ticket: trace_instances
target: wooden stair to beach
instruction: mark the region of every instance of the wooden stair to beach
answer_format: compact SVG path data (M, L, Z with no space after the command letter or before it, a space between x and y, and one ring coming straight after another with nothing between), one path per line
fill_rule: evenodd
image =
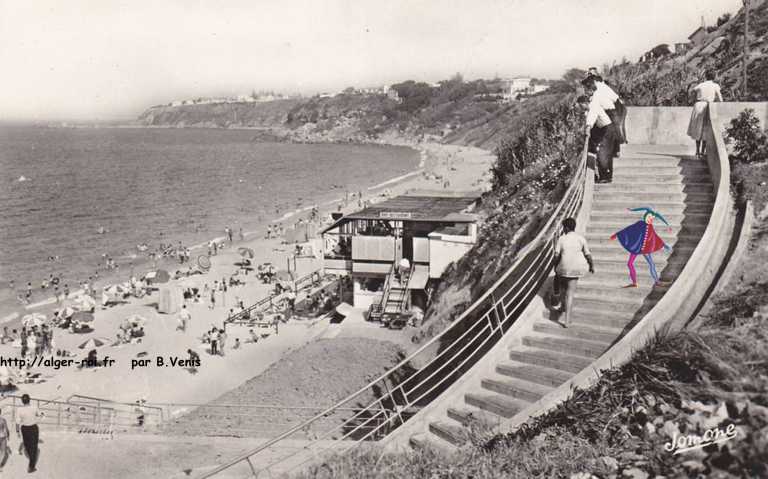
M466 393L461 402L448 409L445 416L429 423L428 431L410 437L412 447L454 448L467 442L472 428L496 425L504 418L511 418L591 364L656 304L670 286L654 286L645 259L638 257L635 264L638 274L639 288L623 288L629 281L627 265L628 254L617 241L608 240L611 234L642 218L641 213L627 212L627 208L650 207L662 214L671 225L671 232L659 221L654 222L657 232L673 249L671 254L660 251L653 256L661 281L669 283L674 282L698 243L707 225L714 201L714 189L706 162L691 157L689 147L664 145L623 145L621 156L614 161L614 178L611 184L596 184L586 237L593 255L596 273L582 278L577 286L571 327L566 329L557 324L558 314L545 310L543 315L509 352L505 360L496 364L493 374L483 378L478 389Z

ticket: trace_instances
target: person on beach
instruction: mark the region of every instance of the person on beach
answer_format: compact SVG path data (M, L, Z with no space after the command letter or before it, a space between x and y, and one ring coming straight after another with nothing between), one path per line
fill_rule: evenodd
M231 245L233 242L233 230L228 226L226 226L225 229L225 233Z
M210 302L209 309L213 310L215 307L215 291L216 293L215 286L210 292Z
M22 358L26 358L27 348L27 331L26 326L21 327L20 338L20 343L21 349L20 353Z
M239 229L238 233L239 239L241 242L245 240L245 237L242 226L240 226Z
M576 220L570 216L562 221L563 233L558 239L555 248L555 256L554 260L555 270L555 275L553 287L553 310L559 310L564 313L563 320L559 322L565 329L573 323L571 317L574 297L578 280L584 274L586 268L591 274L595 273L592 257L585 238L575 232ZM564 302L562 296L564 294Z
M213 328L211 331L210 336L211 351L211 355L217 355L219 354L218 349L219 333L217 328Z
M704 139L704 125L708 109L709 102L723 101L720 86L715 81L715 73L712 69L705 72L705 81L695 86L692 91L692 95L695 99L687 131L688 136L692 138L695 142L696 150L696 157L702 157L706 152L706 143Z
M65 284L63 290L64 295L64 299L68 299L70 291L69 290L68 284Z
M638 288L637 275L634 265L635 259L642 254L649 266L650 273L655 285L664 286L665 284L660 281L652 256L653 253L662 249L670 253L671 249L656 232L653 226L653 219L657 218L665 224L671 233L671 228L663 216L649 207L627 209L632 212L643 212L643 219L632 224L609 237L613 240L618 239L623 248L630 254L627 265L631 282L624 288Z
M27 284L26 295L25 299L28 304L31 303L32 291L32 286L31 282L28 282Z
M22 438L23 447L29 460L28 467L28 473L35 472L38 458L39 429L37 423L37 419L40 415L39 410L30 404L30 396L24 393L21 398L22 406L17 409L16 414L16 434Z
M185 333L187 328L187 324L191 319L191 315L189 311L186 307L186 305L182 305L182 307L179 313L179 324L176 330L180 330Z
M201 364L200 361L200 357L198 353L190 349L187 349L188 359L191 366L186 369L192 374L197 374L197 365Z

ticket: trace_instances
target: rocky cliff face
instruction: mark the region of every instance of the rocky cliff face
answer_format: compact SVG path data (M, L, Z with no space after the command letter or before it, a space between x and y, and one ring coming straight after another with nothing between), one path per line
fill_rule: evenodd
M301 100L294 99L254 103L235 103L201 104L174 106L158 106L150 108L141 114L138 120L142 125L150 126L197 127L226 128L248 127L261 128L282 128L287 120L288 114Z

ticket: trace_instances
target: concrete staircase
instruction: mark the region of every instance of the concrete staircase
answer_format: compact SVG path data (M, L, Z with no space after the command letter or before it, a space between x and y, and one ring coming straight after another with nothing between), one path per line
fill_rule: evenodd
M657 232L673 249L671 254L660 251L652 256L662 281L674 282L696 246L707 225L714 201L713 185L706 162L692 157L688 147L662 145L625 145L619 158L615 159L613 184L596 184L586 236L593 254L596 273L582 278L578 284L573 313L573 325L567 330L556 323L557 313L545 310L543 315L509 352L508 357L495 365L495 371L480 381L480 388L466 393L462 403L448 409L445 416L429 423L429 433L416 434L409 439L413 447L450 448L464 444L470 436L469 430L499 423L504 418L510 418L591 364L627 330L650 310L670 286L654 286L644 259L640 256L635 263L638 274L639 288L622 288L628 283L627 254L618 242L608 240L611 234L642 218L640 213L628 212L627 208L650 207L663 214L671 226L671 233L660 221L653 222Z

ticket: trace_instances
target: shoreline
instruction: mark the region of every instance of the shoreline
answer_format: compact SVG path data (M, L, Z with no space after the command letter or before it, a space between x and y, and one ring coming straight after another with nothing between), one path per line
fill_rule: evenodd
M136 275L136 271L151 271L155 269L166 269L170 274L197 264L195 252L205 249L211 241L223 243L226 237L221 235L188 246L191 253L190 261L182 264L173 257L161 257L153 260L148 256L138 253L117 255L113 257L122 261L123 267L112 270L99 270L99 277L90 286L97 291L107 285L120 283ZM405 182L417 180L421 176L434 174L435 165L427 165L430 155L434 155L434 149L440 147L474 149L492 155L490 151L472 147L425 142L411 143L392 142L388 143L361 142L360 145L370 145L406 147L418 154L418 162L415 169L407 173L390 178L371 186L365 187L358 186L352 189L348 207L358 200L355 191L363 192L363 201L368 201L379 196L375 193L379 190L399 185ZM53 311L56 301L54 296L46 296L41 299L35 299L31 304L21 304L16 298L23 293L22 285L17 285L15 291L11 291L6 287L0 288L0 326L9 326L22 317L47 306ZM325 197L313 198L309 205L286 212L279 216L264 220L254 229L242 232L245 240L263 237L269 225L284 224L289 220L302 218L317 205L321 218L327 218L331 212L342 211L344 209L330 210L333 205L337 205L345 201L344 197L327 198L335 193L327 193ZM84 291L71 286L70 298L75 297ZM40 294L40 287L33 282L33 297ZM233 224L240 224L239 220Z
M96 308L93 332L86 334L72 334L55 328L56 348L65 348L78 354L86 353L77 346L89 338L100 337L113 338L122 320L133 313L147 317L147 339L139 346L133 344L100 348L99 353L118 359L118 367L89 371L55 370L37 367L45 381L40 384L20 384L19 394L25 392L34 397L67 397L71 394L82 394L118 400L131 401L144 396L150 402L173 402L204 403L258 375L269 365L281 360L288 352L320 337L328 324L328 319L310 321L294 320L280 327L281 334L272 336L257 345L245 344L241 350L229 352L226 357L211 356L197 338L212 324L220 326L235 297L241 298L247 306L266 296L273 286L259 283L253 274L245 277L248 285L230 289L226 296L217 293L217 308L209 309L205 296L200 303L188 303L193 317L189 331L185 335L175 330L177 315L159 314L156 309L157 293L141 299L130 297L127 303L106 309ZM469 147L425 143L415 146L419 154L421 168L362 190L364 200L373 202L386 199L385 192L395 196L417 189L443 189L447 192L483 189L488 183L493 156L487 151ZM229 275L238 268L233 264L240 259L236 249L241 246L252 248L255 252L254 265L271 260L280 270L293 258L293 246L276 239L263 239L265 226L278 222L289 223L309 214L311 206L286 213L276 221L264 222L261 227L247 232L242 241L237 238L217 255L211 257L211 267L208 273L170 281L166 286L198 287ZM147 368L141 371L129 369L128 364L142 350L150 357L172 354L182 356L189 347L196 349L204 360L204 367L193 376L182 370ZM348 214L359 209L357 196L344 206L344 198L331 193L317 202L321 218L329 221L331 212L339 211ZM322 266L322 260L317 258L296 258L299 276ZM19 349L7 344L0 346L0 353L12 357L19 355ZM247 338L246 327L232 326L231 341L236 337ZM20 315L54 310L55 304L22 311ZM3 326L19 323L18 318ZM121 267L116 274L125 274ZM237 365L254 365L244 368Z
M211 241L221 242L226 238L223 234L203 239L199 238L189 239L193 235L186 233L169 239L171 245L181 240L191 251L190 261L182 264L174 257L157 257L153 267L153 260L147 253L137 251L135 247L128 250L106 253L118 263L118 268L109 270L104 267L103 258L93 257L99 262L95 270L98 276L91 284L92 288L100 289L105 285L120 283L135 275L158 269L165 269L172 274L177 270L186 270L189 266L197 264L197 252L204 250ZM8 324L10 315L17 311L21 317L42 307L56 304L51 285L45 292L46 296L42 296L40 285L45 275L33 279L15 278L15 290L8 288L8 278L4 278L0 291L0 327ZM344 196L339 197L337 191L327 191L313 198L301 198L307 206L280 211L276 216L249 220L255 227L243 232L245 240L265 234L269 225L282 224L286 229L290 227L286 222L290 220L296 221L309 212L317 205L324 215L322 206L335 205L344 201ZM347 190L351 197L356 197L356 192L372 192L386 185L398 183L419 173L423 160L418 145L367 143L359 142L361 146L401 147L409 148L416 156L416 169L394 177L372 186L357 184L351 185ZM70 286L70 298L74 296L79 287L75 282L97 275L70 273L64 268L54 267L63 279L60 285L60 293L65 283ZM28 306L17 299L25 294L27 280L32 282L32 301ZM244 223L244 218L237 218L231 224L234 238L238 236L237 228ZM81 263L72 268L79 271L89 269ZM157 239L153 239L153 246L157 246ZM323 142L316 142L320 145L331 143ZM293 142L300 145L307 143Z

